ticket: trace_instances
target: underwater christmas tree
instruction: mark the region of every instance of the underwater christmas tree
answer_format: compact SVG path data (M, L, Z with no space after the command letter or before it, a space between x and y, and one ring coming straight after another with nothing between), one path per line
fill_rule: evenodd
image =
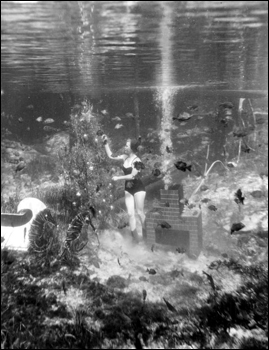
M65 147L59 154L62 175L64 179L64 193L62 206L68 206L69 215L72 217L79 212L87 210L92 206L96 209L99 226L103 226L112 220L111 212L113 208L112 204L114 200L113 187L111 180L112 176L110 162L106 155L102 140L99 136L102 132L98 114L93 112L93 105L84 101L81 108L73 108L70 118L70 139L69 148Z

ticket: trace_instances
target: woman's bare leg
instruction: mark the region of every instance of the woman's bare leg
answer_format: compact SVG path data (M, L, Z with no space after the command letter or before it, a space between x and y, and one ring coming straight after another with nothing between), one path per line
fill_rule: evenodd
M136 228L135 211L135 202L134 198L129 192L125 191L125 202L129 219L129 223L131 231L134 231Z
M144 227L145 218L144 209L144 204L146 193L145 191L141 191L134 194L135 205L137 212L139 218L142 226L143 229Z

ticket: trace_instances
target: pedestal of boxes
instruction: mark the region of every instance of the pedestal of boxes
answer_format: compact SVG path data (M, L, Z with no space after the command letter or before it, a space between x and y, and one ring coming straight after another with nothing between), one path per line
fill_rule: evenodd
M176 248L179 252L185 250L190 257L198 257L202 249L203 242L202 221L202 215L201 210L197 208L189 209L179 201L184 198L183 185L177 185L165 190L160 190L161 204L146 214L146 230L147 234L146 241L148 245L162 246L170 249L176 252ZM172 227L168 228L164 228L160 226L163 221L167 222Z

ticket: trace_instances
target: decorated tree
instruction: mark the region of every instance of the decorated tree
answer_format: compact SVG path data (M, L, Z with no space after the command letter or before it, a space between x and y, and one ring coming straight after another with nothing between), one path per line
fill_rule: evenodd
M111 182L112 172L109 158L107 158L101 137L102 133L99 115L93 112L93 106L89 103L83 102L82 106L76 105L73 109L70 118L70 141L69 148L65 147L59 154L59 158L61 166L61 174L64 180L64 185L62 199L62 204L67 210L70 217L74 217L77 213L87 210L92 206L96 209L99 227L104 227L105 224L111 223L113 208L112 204L114 200L113 190L113 186Z

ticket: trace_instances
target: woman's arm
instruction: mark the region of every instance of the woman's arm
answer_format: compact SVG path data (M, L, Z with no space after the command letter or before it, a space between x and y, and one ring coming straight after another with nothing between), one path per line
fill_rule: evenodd
M102 136L104 147L105 145L105 150L107 155L110 159L117 160L123 160L127 157L124 155L122 155L115 157L112 156L112 152L110 148L107 140L107 136L105 135Z

